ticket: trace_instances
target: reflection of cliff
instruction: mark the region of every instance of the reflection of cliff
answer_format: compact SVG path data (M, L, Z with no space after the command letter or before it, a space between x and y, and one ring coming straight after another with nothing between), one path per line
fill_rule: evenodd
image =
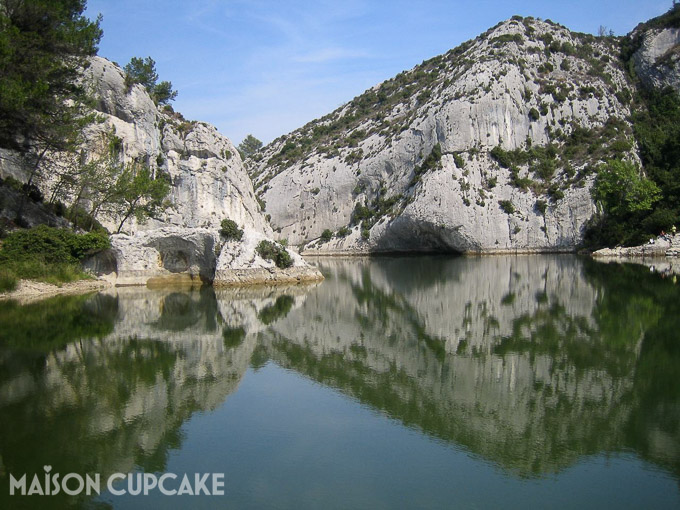
M585 455L629 449L680 477L680 344L676 341L680 320L679 288L640 269L597 264L573 257L421 258L322 261L326 280L315 288L233 289L180 292L126 288L88 298L65 298L20 309L8 303L0 306L0 474L41 471L44 458L64 459L60 471L108 473L133 469L163 470L169 450L181 446L181 426L195 411L215 409L235 390L248 367L262 365L269 359L340 391L413 428L489 460L522 477L559 471Z
M615 287L595 284L583 276L583 263L574 257L504 257L476 259L435 258L418 263L413 259L391 259L359 262L327 261L321 267L330 278L307 298L303 306L275 325L267 340L270 356L278 362L343 391L401 421L447 441L466 446L471 451L523 475L555 472L586 454L618 450L631 446L631 436L625 432L641 406L636 396L636 369L645 332L660 321L659 309L640 296L620 296Z
M0 457L5 473L40 473L43 464L58 461L59 472L99 472L104 478L112 472L127 472L140 465L145 471L163 471L169 451L181 445L181 426L194 412L214 409L235 391L250 363L258 331L264 327L257 316L280 301L281 291L221 290L219 301L211 289L187 293L125 288L88 298L60 299L23 309L23 314L56 318L50 326L60 334L42 339L32 332L46 333L40 325L15 321L13 351L0 342ZM12 305L6 310L0 310L0 318L11 318L20 311ZM302 297L284 296L289 310ZM23 350L17 341L22 339L34 339ZM231 333L235 330L242 332L235 343ZM59 330L58 316L66 327ZM71 339L65 344L57 341L65 338Z

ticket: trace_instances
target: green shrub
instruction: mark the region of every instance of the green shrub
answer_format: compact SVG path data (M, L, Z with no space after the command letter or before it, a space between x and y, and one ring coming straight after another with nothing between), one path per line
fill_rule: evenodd
M514 205L511 201L507 200L502 200L498 202L501 208L505 213L510 214L514 213L515 209Z
M501 304L504 305L508 306L512 305L515 301L516 297L515 293L510 292L503 296L501 300Z
M357 203L353 212L351 216L351 224L357 224L364 220L368 220L373 216L374 212L366 206L360 203Z
M346 226L342 226L337 232L337 237L345 237L350 234L350 229Z
M540 199L535 202L534 207L537 211L544 215L546 213L548 204L545 200Z
M220 234L223 237L228 240L234 240L239 241L243 238L244 231L238 227L238 225L233 220L229 219L223 219L221 223Z
M9 274L8 282L12 279L25 279L38 280L57 285L82 279L88 278L90 276L83 272L79 264L62 262L56 263L49 263L37 256L21 260L0 260L0 273Z
M536 121L540 118L540 114L538 110L536 108L532 107L529 112L528 115L531 121Z
M333 232L329 229L325 229L322 233L320 237L323 241L327 242L331 240L333 236Z
M428 155L423 161L422 164L414 169L414 180L413 184L419 180L420 176L427 172L440 166L441 157L442 157L441 145L438 143L433 146L431 151Z
M256 249L257 253L264 259L273 261L277 267L284 269L293 266L293 261L287 250L283 247L273 242L263 240L257 245Z
M38 259L48 263L73 263L110 247L108 236L102 232L92 232L84 234L77 234L69 230L49 227L41 225L30 229L14 231L7 236L0 251L0 261L5 260L17 261L31 259Z
M550 198L553 202L556 202L564 198L564 192L560 189L559 188L557 184L552 184L548 189L547 193Z
M452 154L456 167L460 169L464 169L465 167L465 163L463 159L459 153L454 153Z

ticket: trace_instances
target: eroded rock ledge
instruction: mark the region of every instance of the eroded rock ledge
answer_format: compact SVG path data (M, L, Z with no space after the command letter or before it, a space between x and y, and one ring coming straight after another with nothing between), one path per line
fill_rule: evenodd
M156 286L212 283L216 286L227 286L310 282L324 279L319 270L309 264L298 254L288 249L294 265L285 269L280 269L270 260L263 259L256 251L258 242L269 239L264 235L251 229L245 229L241 241L226 241L214 230L202 228L166 227L154 230L138 232L131 236L120 234L111 236L112 248L85 261L85 269L116 286L141 285Z
M606 248L597 251L592 254L593 257L603 259L619 258L624 259L650 258L669 257L680 257L680 234L663 238L659 237L652 243L639 246L629 247Z
M647 244L639 246L625 248L621 247L601 249L593 253L592 256L602 262L625 263L632 263L646 266L653 272L659 273L662 276L671 276L675 277L680 274L680 234L673 236L668 236L666 239L662 238L657 238L653 244Z

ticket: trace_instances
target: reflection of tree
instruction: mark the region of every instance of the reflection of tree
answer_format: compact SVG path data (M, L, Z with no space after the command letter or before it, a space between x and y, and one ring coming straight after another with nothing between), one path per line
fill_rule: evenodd
M625 427L625 445L633 449L649 460L670 470L680 479L680 343L677 338L680 327L680 292L677 286L663 280L657 274L650 274L646 267L632 264L606 264L587 262L584 267L588 279L603 290L602 297L595 312L599 323L607 325L610 330L617 333L610 336L621 343L628 336L640 332L644 335L634 373L633 412Z
M22 306L13 301L0 301L0 346L29 350L44 350L61 347L82 338L101 337L111 333L117 312L117 300L109 296L99 295L92 297L82 295L57 297Z
M246 332L244 328L240 326L236 327L225 326L222 333L225 347L229 348L236 347L242 343L246 336Z
M276 298L276 300L274 304L266 306L259 312L258 317L261 322L266 325L270 325L277 320L286 316L290 311L294 303L294 297L287 295L283 295Z
M166 402L151 403L149 399L161 397L156 390L161 386L170 387L179 352L162 342L132 338L121 342L101 341L72 344L62 353L49 355L43 372L29 384L23 383L24 397L12 402L0 402L3 418L0 424L0 449L7 471L13 473L40 473L43 463L54 463L59 472L98 472L104 477L120 469L124 472L136 465L150 472L164 469L169 449L179 447L180 439L179 426L196 407L180 402L177 407L163 409ZM17 386L22 382L2 377L0 387Z
M60 323L70 329L54 334L41 343L34 339L31 350L11 348L3 341L0 345L0 488L0 508L12 508L18 503L16 499L8 502L7 473L41 473L43 464L53 463L56 472L100 473L104 480L111 472L126 472L136 468L149 472L165 470L169 452L182 446L181 425L196 411L205 411L220 405L237 386L248 366L255 337L246 338L245 332L238 345L225 346L216 324L226 320L219 314L214 292L164 293L148 291L124 293L116 298L104 295L76 298L59 298L23 309L32 321L20 327L21 310L11 305L6 308L13 334L17 334L16 341L35 338L34 331L44 331L36 317L46 317L56 331ZM156 335L160 329L168 341L140 337L145 331ZM203 334L199 343L190 335L181 336L183 330ZM49 500L56 505L63 503L58 497ZM103 331L107 338L95 339Z

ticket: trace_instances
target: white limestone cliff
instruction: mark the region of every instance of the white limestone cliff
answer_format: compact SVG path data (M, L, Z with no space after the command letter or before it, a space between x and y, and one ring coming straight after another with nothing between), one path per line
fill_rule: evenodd
M584 228L596 209L590 194L596 164L615 156L636 159L629 121L630 84L617 59L616 41L573 33L561 26L531 18L517 18L502 23L476 39L377 86L327 116L273 142L247 164L272 225L280 236L310 252L329 253L397 251L511 252L516 251L572 251L583 239ZM491 150L521 151L520 156L531 159L504 166ZM367 208L370 220L356 217L361 206ZM548 151L548 156L533 157L532 149ZM322 237L325 229L336 233L330 241Z
M248 283L273 283L321 279L321 274L295 254L295 269L281 270L257 255L254 244L225 243L218 232L223 219L233 219L247 234L246 239L271 239L272 231L261 210L254 193L252 183L232 142L207 123L188 121L170 108L161 108L155 104L143 86L135 84L128 88L122 68L103 58L94 56L83 77L95 100L94 112L98 118L85 129L82 147L85 160L93 160L113 150L114 156L121 165L139 161L148 166L155 177L167 179L170 184L168 199L170 207L155 217L141 224L131 217L123 226L122 233L111 236L112 249L86 262L88 269L118 285L142 285L148 283L211 282L216 279L223 284ZM11 159L3 159L0 176L8 175L25 180L20 164L11 164ZM116 232L121 218L103 213L97 219L112 232ZM48 197L56 183L48 178L39 184ZM220 275L215 274L219 258Z

